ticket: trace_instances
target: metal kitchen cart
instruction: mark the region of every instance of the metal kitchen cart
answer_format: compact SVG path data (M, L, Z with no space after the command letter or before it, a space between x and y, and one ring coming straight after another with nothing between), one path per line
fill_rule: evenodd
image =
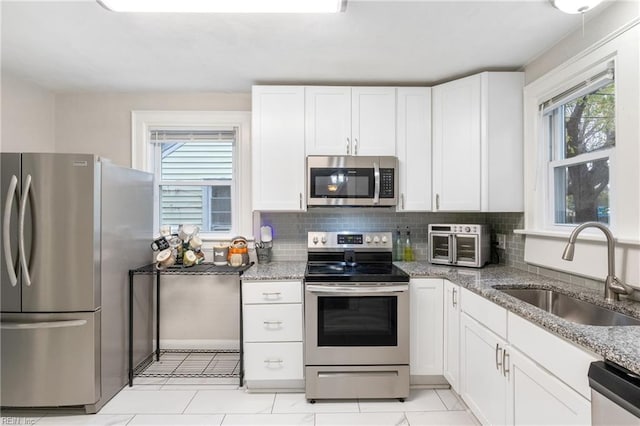
M232 372L218 373L198 373L197 377L238 377L242 387L244 374L243 355L242 316L240 314L240 335L239 350L213 350L209 351L193 350L161 351L160 346L160 293L161 275L240 275L254 264L252 263L243 267L217 266L211 263L205 263L188 267L177 266L164 269L157 269L155 263L129 270L129 302L128 373L128 385L132 387L134 376L160 377L195 377L194 373L177 373L175 368L154 371L148 374L144 373L152 363L154 353L156 361L160 360L161 353L173 352L180 353L186 353L185 357L191 354L200 354L207 353L223 357L227 354L237 353L239 357L239 367L236 374ZM152 354L135 367L133 363L133 353L134 281L135 275L155 275L156 287L156 348ZM242 301L240 299L240 310Z

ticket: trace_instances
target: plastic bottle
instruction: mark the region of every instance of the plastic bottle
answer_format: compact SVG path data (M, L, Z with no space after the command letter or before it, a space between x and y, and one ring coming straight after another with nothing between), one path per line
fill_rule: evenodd
M403 243L401 235L401 232L398 225L396 230L396 234L394 252L394 261L402 261L404 257L404 252Z
M406 238L404 248L404 253L403 260L408 262L409 261L414 261L414 255L411 242L410 233L409 227L407 226L406 234Z

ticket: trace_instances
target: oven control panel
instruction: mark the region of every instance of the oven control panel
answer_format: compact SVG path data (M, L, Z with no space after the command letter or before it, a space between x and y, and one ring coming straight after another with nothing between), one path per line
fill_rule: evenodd
M350 232L344 231L342 232L308 232L308 242L307 247L310 249L349 249L358 250L387 249L392 250L392 232Z

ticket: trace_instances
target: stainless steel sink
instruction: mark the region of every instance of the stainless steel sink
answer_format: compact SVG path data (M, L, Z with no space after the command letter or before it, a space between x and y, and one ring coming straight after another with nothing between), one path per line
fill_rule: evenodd
M617 326L640 325L640 320L630 316L584 301L575 298L552 290L536 289L529 289L499 288L497 289L507 294L562 318L579 324L599 326Z

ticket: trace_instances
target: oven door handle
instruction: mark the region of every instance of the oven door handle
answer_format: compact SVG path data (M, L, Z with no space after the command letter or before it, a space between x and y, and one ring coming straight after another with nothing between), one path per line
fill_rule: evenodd
M336 294L340 295L349 294L378 293L400 293L408 291L408 285L395 285L375 287L342 286L324 285L311 285L307 284L305 288L311 293Z

